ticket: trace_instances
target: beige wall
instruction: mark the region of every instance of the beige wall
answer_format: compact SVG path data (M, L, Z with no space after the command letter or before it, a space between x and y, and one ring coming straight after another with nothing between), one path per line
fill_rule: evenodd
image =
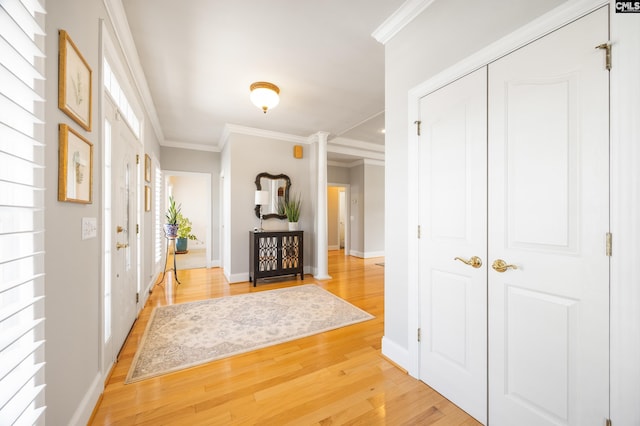
M330 186L329 185L327 194L328 200L327 206L328 232L328 246L330 250L335 249L339 249L339 240L338 236L339 222L339 199L340 187Z

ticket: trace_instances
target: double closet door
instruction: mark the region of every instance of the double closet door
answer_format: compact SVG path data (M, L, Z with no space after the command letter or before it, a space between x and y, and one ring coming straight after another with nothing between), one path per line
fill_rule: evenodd
M484 424L501 425L601 425L609 414L609 258L605 250L609 226L609 169L608 72L604 65L604 52L594 48L608 40L608 12L604 7L422 98L420 102L420 222L423 232L420 241L420 378Z

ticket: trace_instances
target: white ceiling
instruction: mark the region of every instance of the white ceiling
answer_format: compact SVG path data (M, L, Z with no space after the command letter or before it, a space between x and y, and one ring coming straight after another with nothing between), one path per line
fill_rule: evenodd
M306 137L320 131L330 132L329 141L343 138L380 145L384 144L384 48L371 35L405 0L122 0L126 15L166 143L211 149L218 146L226 123ZM280 104L266 114L249 102L249 85L256 81L270 81L281 88ZM334 156L336 160L347 161L358 156L343 154Z

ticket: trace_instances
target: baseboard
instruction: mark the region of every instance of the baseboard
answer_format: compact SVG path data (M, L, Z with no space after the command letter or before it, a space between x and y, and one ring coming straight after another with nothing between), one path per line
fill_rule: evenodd
M207 268L221 267L221 261L218 259L214 260L208 260L207 263Z
M405 348L392 341L386 337L383 336L382 341L382 355L403 370L409 372L410 370L410 358L409 351Z
M249 274L250 273L246 272L245 273L231 274L227 276L227 274L225 274L226 277L229 283L233 283L244 282L249 281Z
M354 250L350 250L349 255L356 257L363 258L365 258L384 257L384 251L370 252L363 252Z
M73 415L68 424L72 426L83 426L87 425L91 417L104 389L102 377L100 373L97 373L85 395Z

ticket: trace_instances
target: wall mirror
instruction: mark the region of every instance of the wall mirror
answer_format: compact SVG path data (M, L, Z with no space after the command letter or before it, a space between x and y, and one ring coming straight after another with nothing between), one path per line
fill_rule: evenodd
M255 209L255 213L258 218L260 217L260 211L262 206L262 215L264 219L276 218L281 219L286 219L286 215L282 212L279 211L279 205L283 202L289 200L289 191L291 184L290 178L284 174L275 175L267 173L261 173L257 175L255 182L257 190L266 191L269 193L269 203L261 206L256 204Z

